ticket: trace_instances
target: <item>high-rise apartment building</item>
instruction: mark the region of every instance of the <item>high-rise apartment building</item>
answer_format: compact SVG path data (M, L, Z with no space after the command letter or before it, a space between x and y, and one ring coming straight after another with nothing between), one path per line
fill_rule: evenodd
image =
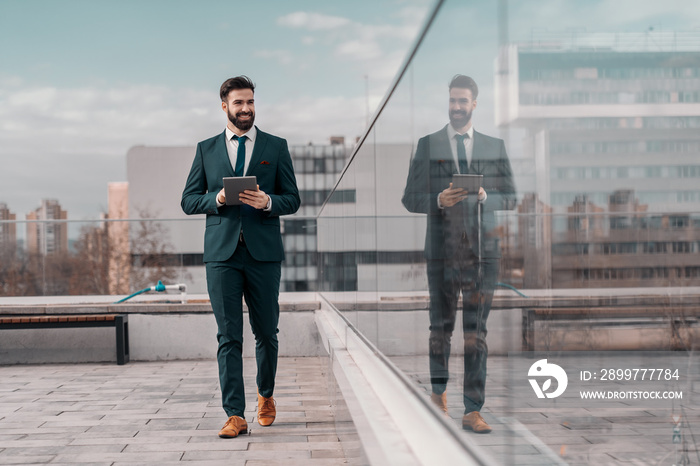
M16 220L16 215L10 211L6 203L0 203L0 221L9 221L6 223L0 223L0 254L4 254L14 252L16 249L16 223L8 223Z
M67 212L61 209L59 202L54 199L45 199L41 201L41 206L34 211L26 214L27 224L27 250L30 254L47 255L52 255L68 252L68 228L66 222L59 222L67 219Z
M109 245L109 262L108 269L109 293L114 295L119 294L129 294L130 288L131 256L130 258L129 222L117 220L128 220L128 182L110 182L108 186L108 209L107 218L112 221L107 223L107 237Z
M650 33L636 34L549 36L502 47L496 68L497 124L524 136L523 151L531 167L532 179L520 184L552 212L551 222L532 223L539 228L551 228L551 232L519 231L521 241L534 242L528 235L549 239L550 244L541 246L550 252L551 274L524 266L523 273L542 287L647 286L698 284L697 270L700 265L700 242L698 213L700 209L700 55L698 34ZM527 204L534 209L538 202ZM532 209L524 214L536 214Z

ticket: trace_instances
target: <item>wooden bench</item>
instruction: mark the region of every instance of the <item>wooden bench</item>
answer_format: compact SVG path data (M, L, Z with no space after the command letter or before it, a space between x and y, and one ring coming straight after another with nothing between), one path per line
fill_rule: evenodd
M86 327L115 327L116 331L116 342L117 364L122 366L129 361L128 315L124 314L94 314L92 315L43 315L21 316L4 316L0 317L0 330L11 329L67 328Z
M696 326L700 321L700 306L692 304L669 306L659 305L655 303L651 305L623 306L619 307L611 306L602 306L590 308L576 307L562 307L528 308L522 310L523 351L535 351L536 323L543 322L568 326L572 329L580 329L583 325L593 328L597 326L619 327L633 325L650 325L659 328L668 328L672 334L676 334L678 329ZM676 348L690 350L693 346Z

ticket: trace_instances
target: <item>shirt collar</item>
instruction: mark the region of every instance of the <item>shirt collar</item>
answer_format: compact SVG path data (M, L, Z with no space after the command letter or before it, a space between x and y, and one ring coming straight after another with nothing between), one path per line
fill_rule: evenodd
M448 123L447 126L447 131L448 137L451 141L455 136L456 135L461 134L456 131L452 126L452 125ZM474 127L472 124L465 134L469 134L469 138L473 140Z
M250 141L254 143L257 135L257 130L256 126L253 126L250 130L242 135L247 137ZM235 134L227 126L225 129L227 140L231 140L231 139Z

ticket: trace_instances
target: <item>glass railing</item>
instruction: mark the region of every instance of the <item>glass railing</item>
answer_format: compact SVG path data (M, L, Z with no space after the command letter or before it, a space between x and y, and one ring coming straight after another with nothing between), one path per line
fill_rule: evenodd
M686 464L698 448L692 431L700 429L696 385L700 375L695 354L700 333L700 101L695 90L700 83L700 34L680 31L625 33L626 26L613 20L614 33L599 34L574 2L560 2L556 8L506 0L497 2L440 1L318 216L318 262L321 294L422 390L463 429L469 444L480 445L504 464L620 464L626 461L659 464ZM478 202L473 191L465 200L447 189L461 162L461 143L467 160L460 173L480 176L487 197ZM473 411L478 411L494 430L489 436L474 435ZM618 4L608 4L595 13L607 19L626 16ZM466 143L449 137L468 128L469 112L474 131ZM457 73L472 77L479 92L464 77L448 88ZM680 13L659 7L682 24ZM560 24L567 24L557 35L549 32Z

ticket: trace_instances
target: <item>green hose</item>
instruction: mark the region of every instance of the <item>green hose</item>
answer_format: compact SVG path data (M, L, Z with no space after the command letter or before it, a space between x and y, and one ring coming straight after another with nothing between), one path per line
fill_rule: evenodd
M115 302L114 304L122 303L122 302L126 301L131 298L143 293L147 292L151 290L151 287L147 287L149 288L145 288L126 297L120 300Z
M514 287L508 284L507 284L499 282L495 285L498 286L504 287L510 289L515 292L520 296L526 298L528 298L528 296L527 296L518 290Z
M160 279L157 284L157 285L150 287L145 288L126 297L114 303L115 304L121 303L130 299L140 294L150 291L162 292L166 291L166 287L165 287Z

